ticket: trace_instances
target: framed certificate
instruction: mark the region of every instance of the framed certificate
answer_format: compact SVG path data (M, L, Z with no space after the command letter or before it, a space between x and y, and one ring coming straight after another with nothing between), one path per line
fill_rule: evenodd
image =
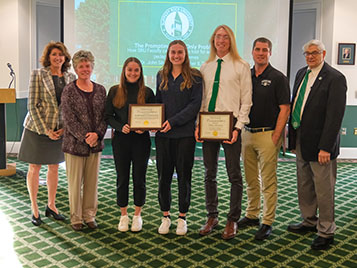
M233 112L199 112L199 136L201 140L221 141L226 140L232 140L233 116Z
M157 130L161 129L164 119L164 104L129 104L129 109L128 122L131 130Z

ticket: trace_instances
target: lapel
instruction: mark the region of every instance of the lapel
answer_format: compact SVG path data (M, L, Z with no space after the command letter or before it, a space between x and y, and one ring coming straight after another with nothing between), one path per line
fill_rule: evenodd
M49 67L47 67L43 69L42 75L43 75L42 79L44 86L46 90L50 95L54 97L55 95L55 88L52 77L51 72Z
M320 86L326 78L327 68L327 63L325 62L322 68L316 78L313 85L312 84L311 90L306 102L305 107L307 107L311 101L318 90Z
M297 95L298 90L301 83L306 73L307 69L307 67L303 68L296 78L295 85L294 83L293 96L293 102L294 102Z
M65 85L70 84L68 83L72 82L73 79L70 78L72 77L71 74L68 72L63 72L63 74L65 81Z

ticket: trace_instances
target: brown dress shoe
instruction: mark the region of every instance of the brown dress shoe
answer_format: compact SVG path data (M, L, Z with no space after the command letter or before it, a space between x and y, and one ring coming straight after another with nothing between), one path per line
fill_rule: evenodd
M199 234L203 236L206 235L207 235L212 232L214 228L218 225L218 218L216 217L209 217L206 222L205 225L202 226L199 232Z
M226 226L223 233L222 234L222 238L226 240L234 238L237 232L237 222L227 220Z
M86 223L87 225L90 229L94 229L98 228L98 225L95 220L91 222L88 222Z
M79 224L72 224L71 226L73 230L78 231L82 230L83 229L83 225L81 223Z

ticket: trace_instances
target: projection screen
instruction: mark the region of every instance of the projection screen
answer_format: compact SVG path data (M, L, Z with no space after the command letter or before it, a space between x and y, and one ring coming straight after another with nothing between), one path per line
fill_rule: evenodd
M90 50L95 56L95 65L92 80L104 85L108 89L119 81L123 63L127 57L134 56L140 59L143 65L146 84L155 91L155 78L165 59L167 47L172 40L179 39L184 41L188 48L189 56L192 67L199 68L203 62L207 60L209 52L209 39L216 27L221 24L226 24L234 31L239 52L243 59L252 64L251 50L254 39L263 36L269 38L273 44L271 64L285 74L287 70L289 16L289 0L197 0L189 1L175 0L154 1L144 0L139 1L109 0L65 0L64 5L64 41L69 49L71 54L80 49Z

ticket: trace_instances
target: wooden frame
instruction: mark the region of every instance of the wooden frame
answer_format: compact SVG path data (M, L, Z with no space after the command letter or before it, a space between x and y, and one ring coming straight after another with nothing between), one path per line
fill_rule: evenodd
M232 139L233 123L233 112L199 112L199 137L201 140L214 141L224 141Z
M151 130L158 130L162 129L162 125L164 121L165 116L164 109L164 104L129 104L128 122L131 130L144 130L142 131Z
M355 63L355 50L356 44L354 43L339 43L338 46L338 59L337 64L342 65L354 65Z

